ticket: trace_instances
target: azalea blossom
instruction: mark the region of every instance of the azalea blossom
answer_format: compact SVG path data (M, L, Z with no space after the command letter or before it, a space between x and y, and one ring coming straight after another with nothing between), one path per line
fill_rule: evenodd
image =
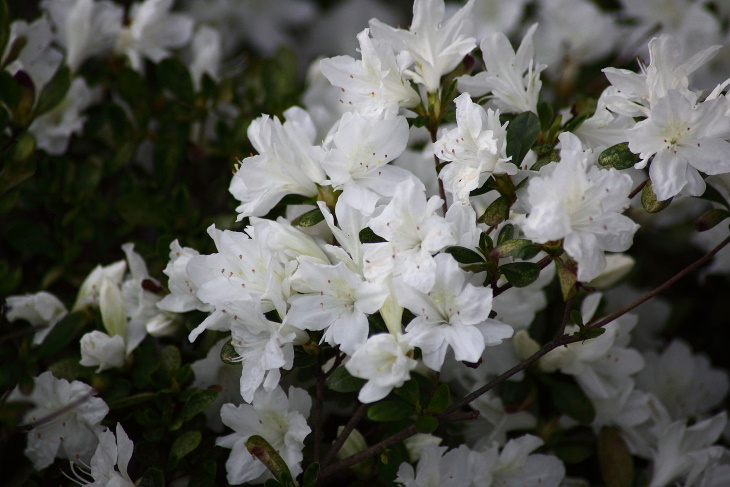
M257 392L251 405L245 404L238 406L226 403L221 410L221 416L224 424L235 432L216 440L216 445L232 450L226 464L227 479L230 484L240 484L245 482L260 483L271 477L271 473L266 469L265 465L250 454L244 443L253 435L262 436L279 454L286 463L294 478L302 472L301 463L303 455L304 440L311 431L306 421L311 407L311 399L305 390L294 387L290 388L288 396L278 387L269 392L261 391Z
M44 291L34 294L28 294L21 296L10 296L5 299L6 313L6 318L10 323L19 319L25 320L33 326L44 326L35 333L33 339L33 345L40 345L56 324L64 318L68 312L64 304L54 295Z
M388 43L397 51L405 49L413 58L415 65L413 69L405 71L414 81L425 86L429 94L439 91L441 77L453 70L476 45L473 35L474 26L471 17L476 1L471 0L450 18L444 21L445 8L443 0L415 0L413 7L413 19L408 30L394 28L375 19L370 20L370 31L374 38Z
M90 469L71 462L73 476L67 476L77 484L93 487L134 487L134 483L127 472L134 446L120 423L116 424L116 435L108 428L99 435L99 444L90 463ZM88 477L92 478L94 482L87 482Z
M441 369L447 349L451 346L457 361L478 362L486 346L493 346L512 336L514 330L509 326L490 319L492 296L492 288L479 286L469 281L454 259L446 254L439 254L434 259L436 280L430 291L425 293L414 287L401 278L394 279L394 286L398 303L412 312L416 317L408 324L406 331L411 344L422 349L424 363L430 368L437 371Z
M471 455L471 451L464 445L446 452L447 447L432 445L424 448L422 452L416 468L405 462L400 465L395 481L406 487L428 487L432 486L449 487L469 487L474 479Z
M35 406L24 415L20 424L30 426L25 454L33 463L36 469L40 470L51 464L55 458L63 458L88 462L97 446L99 434L104 430L100 423L107 413L109 409L103 400L94 396L95 392L90 386L79 381L68 382L67 380L55 378L48 370L33 380L35 385L30 396L23 395L17 387L8 397L8 401L29 401Z
M561 161L541 168L539 175L530 180L527 188L526 201L529 214L522 228L526 237L536 242L543 243L554 240L564 239L563 247L568 255L578 263L578 280L588 281L598 276L606 266L604 251L618 252L627 251L639 226L622 213L629 205L628 195L632 188L632 181L630 177L613 169L607 170L589 164L590 152L583 152L579 139L568 132L561 134Z
M373 336L357 348L345 365L346 369L355 377L367 379L367 383L363 386L358 395L359 402L368 403L377 401L387 396L394 388L402 386L410 377L410 371L417 366L417 361L408 355L414 350L407 336L400 334L381 333Z

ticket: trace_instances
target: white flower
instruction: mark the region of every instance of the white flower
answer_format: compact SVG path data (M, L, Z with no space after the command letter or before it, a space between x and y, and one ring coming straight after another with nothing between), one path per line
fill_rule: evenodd
M76 311L87 306L98 306L102 282L106 279L117 285L121 285L121 281L126 270L126 262L123 260L103 267L99 265L93 269L91 273L85 279L80 288L72 311Z
M110 52L122 26L123 8L111 1L103 0L97 2L93 0L44 0L41 4L42 8L48 12L55 27L59 43L66 49L66 63L73 72L77 71L83 62L90 57Z
M4 53L0 52L0 65L8 62L7 57L14 43L24 40L25 44L21 50L17 53L17 57L3 68L13 75L21 70L27 73L33 82L36 94L40 93L45 85L52 77L63 60L63 56L61 52L51 45L55 37L51 29L51 22L45 17L41 17L29 24L23 20L16 20L10 26L10 33Z
M702 473L709 463L717 459L723 454L724 448L720 446L711 446L719 437L727 421L726 412L721 413L687 428L685 421L677 421L665 427L657 438L657 446L653 453L653 471L652 480L648 487L663 487L668 485L674 480L686 476L686 485L691 485Z
M54 295L44 291L33 294L28 294L21 296L11 296L7 297L5 302L6 310L6 318L10 323L19 319L27 321L33 326L46 325L34 333L33 344L37 345L41 343L56 324L64 318L68 312L63 303Z
M568 132L561 134L561 161L542 168L539 176L531 179L528 184L526 201L529 214L522 229L527 238L541 244L553 240L564 239L563 248L578 264L578 280L588 281L598 276L606 266L604 251L623 252L631 246L634 234L638 227L632 220L621 214L629 205L628 195L632 186L632 179L626 174L622 174L614 169L606 170L594 166L590 167L588 158L591 153L583 153L579 139Z
M565 468L558 458L546 455L529 454L544 443L540 438L530 435L523 435L506 443L499 454L497 444L486 450L471 452L471 460L474 467L473 476L476 481L471 485L503 487L518 487L525 486L558 487L561 483L565 475Z
M384 120L366 118L357 112L347 112L341 117L336 131L332 136L333 147L327 152L321 164L329 177L329 182L335 190L343 190L338 201L343 201L353 208L368 215L372 214L381 197L392 198L402 181L415 177L408 171L388 164L405 150L408 140L408 124L405 118L400 116Z
M518 112L531 111L537 114L537 103L541 87L540 74L547 66L543 64L536 64L534 60L534 49L532 39L537 23L527 31L516 53L504 34L500 32L492 34L484 39L480 45L484 58L485 70L473 76L463 76L459 78L458 87L460 91L467 92L474 97L483 95L491 92L494 105L504 112Z
M245 443L252 435L262 436L279 454L286 463L294 478L303 471L300 464L303 458L302 450L304 446L304 440L311 430L306 421L311 407L311 399L305 390L293 387L289 389L289 397L278 387L270 392L260 391L256 393L252 405L243 404L237 407L231 404L224 404L221 410L222 421L235 432L216 440L216 445L232 449L231 453L226 463L227 479L230 484L240 484L245 482L260 483L272 476L263 464L253 457L246 448Z
M712 368L708 358L701 354L693 355L689 345L675 338L661 354L651 351L644 352L646 366L636 377L638 387L656 396L666 408L672 419L699 418L720 404L728 392L728 375L725 370Z
M219 71L221 66L222 56L221 36L217 30L205 25L201 25L197 29L191 41L192 53L192 60L189 65L191 76L195 85L196 89L200 89L203 75L207 74L212 80L217 81L219 78Z
M478 188L493 174L516 174L518 169L506 154L506 125L501 125L499 119L499 111L485 110L480 106L472 102L468 93L464 93L455 99L457 128L445 132L433 145L434 154L441 160L449 163L439 172L439 178L443 180L445 189L454 195L454 199L459 200L462 205L468 205L470 191Z
M321 60L319 65L322 73L334 86L341 88L338 101L348 109L352 108L370 117L389 116L396 114L400 108L414 108L420 101L420 97L403 75L404 71L413 60L406 52L395 54L391 45L369 37L369 29L365 29L357 35L360 45L361 61L348 56L339 56Z
M124 337L120 335L115 335L111 337L103 332L97 330L84 334L81 339L81 357L80 364L89 367L98 365L96 372L99 373L107 369L120 367L124 365L127 354Z
M442 206L442 200L435 196L426 201L423 189L412 179L408 179L378 216L371 220L369 226L378 235L385 238L387 242L368 244L364 245L364 274L367 280L380 280L390 275L403 275L405 282L426 293L431 287L435 279L435 264L432 255L446 247L455 244L452 225L435 212Z
M8 401L30 401L35 407L26 413L20 424L30 426L25 454L33 462L35 469L40 470L51 464L55 457L88 462L97 446L98 436L102 430L101 421L107 414L108 408L102 399L94 397L95 391L88 385L78 381L69 382L64 379L57 379L48 371L43 373L34 380L35 384L33 391L29 396L24 396L17 388L8 396Z
M449 345L453 350L457 361L478 362L486 346L493 346L512 336L514 330L509 326L490 319L492 296L492 288L479 286L468 282L465 272L460 269L458 264L450 255L440 254L434 257L436 281L429 292L425 293L406 283L404 279L393 279L397 302L417 316L405 328L411 344L422 349L424 363L434 370L440 370Z
M391 44L396 52L405 49L410 53L415 63L413 70L404 71L416 82L424 85L429 94L439 91L441 76L451 72L476 45L475 38L471 37L474 27L471 17L475 1L471 0L448 20L444 21L445 6L443 0L415 0L413 7L413 19L408 30L393 28L373 18L370 22L370 30L374 38Z
M144 2L132 4L130 15L130 23L121 29L114 50L127 56L133 69L141 71L143 67L142 58L148 58L154 62L158 62L170 55L169 49L182 47L189 42L192 33L193 19L181 13L169 13L174 0L145 0Z
M408 463L402 463L398 470L396 481L407 487L469 487L473 479L473 470L471 456L471 451L463 445L444 454L448 448L437 446L428 446L423 449L416 470Z
M108 429L99 434L99 444L92 458L89 471L72 463L72 471L75 477L70 479L78 483L91 487L135 487L127 471L129 462L132 455L134 446L120 423L116 425L116 436ZM91 477L95 481L88 483L86 477Z
M417 366L417 362L408 356L413 349L406 336L399 334L382 333L370 337L367 342L358 347L350 359L345 365L346 369L355 377L367 379L367 383L363 386L358 395L359 402L368 403L377 401L387 396L394 388L402 386L410 377L410 371Z
M83 78L78 77L73 79L70 87L64 99L51 110L34 119L28 129L36 139L37 147L53 155L59 155L66 152L70 137L74 134L81 134L86 118L81 114L92 102L94 97L91 90L86 84Z
M211 311L211 306L202 302L196 295L197 289L188 275L187 270L188 264L193 257L200 255L198 251L188 247L181 247L177 239L170 244L170 260L163 272L169 277L168 286L171 294L164 296L157 304L157 308L171 312L182 313L196 309L202 311Z
M316 129L309 114L300 108L294 106L283 113L287 120L283 125L277 117L271 118L267 115L260 117L252 122L248 129L248 138L260 155L248 157L241 161L241 167L234 175L229 188L232 195L242 203L237 209L239 221L247 216L262 216L268 213L284 195L295 194L311 197L318 195L317 186L325 181L325 174L319 163L322 157L322 149L312 145L316 134Z
M698 196L704 192L706 186L699 171L712 175L730 172L730 142L724 139L730 138L730 118L727 114L730 107L730 103L727 98L721 97L695 105L678 91L670 90L664 97L660 98L652 108L649 118L636 124L633 129L628 130L629 147L632 152L640 154L641 160L635 167L644 168L653 156L649 170L653 190L659 200L666 200L680 193Z
M297 271L298 280L306 287L300 291L305 294L293 295L289 300L291 307L284 322L301 329L314 330L325 330L322 340L334 346L338 345L345 353L352 354L356 346L366 342L369 330L367 315L377 312L385 301L389 294L388 289L377 283L368 282L348 268L343 262L334 266L318 264L303 260Z

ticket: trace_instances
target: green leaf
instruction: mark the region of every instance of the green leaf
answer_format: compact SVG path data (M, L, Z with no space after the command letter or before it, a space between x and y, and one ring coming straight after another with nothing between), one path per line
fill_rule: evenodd
M71 74L70 69L65 65L61 65L52 78L44 88L37 102L35 110L35 118L51 110L64 100L71 84Z
M249 453L264 464L279 482L285 486L291 483L291 474L287 465L274 448L262 437L258 435L252 435L245 443Z
M544 144L535 146L533 150L537 153L537 159L535 163L530 167L530 170L535 171L539 171L543 167L552 162L560 161L560 151L554 148L552 144Z
M482 263L486 261L483 256L473 250L463 247L457 246L453 246L448 248L444 251L448 253L458 262L462 264L469 264Z
M573 335L573 336L585 339L591 339L596 338L600 336L606 332L605 328L589 328L587 329L580 330Z
M601 468L601 474L606 486L607 487L629 487L633 486L634 472L633 458L626 443L618 430L612 427L603 426L599 434L597 446L599 463Z
M319 223L324 220L324 216L319 208L316 208L307 212L294 219L291 224L292 226L309 227L313 226Z
M515 239L503 242L492 250L489 255L490 258L498 258L513 257L524 258L522 257L531 247L537 247L534 243L529 240L523 239ZM537 248L538 252L539 248Z
M11 113L19 101L21 94L21 88L17 81L6 71L0 70L0 102L6 106Z
M354 377L350 374L344 366L340 366L326 379L325 383L328 388L334 391L344 393L354 392L359 390L364 385L366 381L362 379Z
M448 406L450 397L450 393L448 385L444 383L439 385L434 394L431 398L427 407L425 411L429 413L440 413L444 411Z
M202 412L215 402L220 392L215 389L206 389L195 392L184 405L177 418L169 427L170 430L176 430L180 428L184 422L188 421L198 414Z
M555 259L554 262L555 262L558 278L560 284L563 300L566 301L575 293L575 285L577 281L577 266L571 261L564 262L560 259Z
M161 86L169 91L179 99L192 105L194 96L194 88L191 76L187 68L181 61L174 57L168 57L160 62L156 67L156 73Z
M86 325L88 321L88 317L87 312L83 311L72 312L65 317L51 330L37 350L37 355L39 358L48 357L57 353L64 349L72 342L78 342L80 333Z
M424 127L427 125L431 118L427 115L422 115L414 118L408 118L409 125L415 127L419 128Z
M309 465L304 472L303 476L302 487L315 487L316 485L320 470L320 463L314 462Z
M710 209L699 217L694 223L695 229L699 232L703 232L711 229L726 219L730 217L730 212L722 209Z
M168 461L168 465L171 467L170 470L174 469L179 461L198 447L202 439L202 435L200 431L187 431L178 437L173 443L170 450L170 455Z
M537 115L529 111L518 114L508 125L506 139L507 141L506 154L512 157L511 162L519 167L524 158L535 142L540 132L540 121Z
M367 415L368 419L379 422L392 422L406 419L414 413L415 409L411 404L401 400L388 400L373 404L368 408Z
M149 400L157 398L160 395L156 392L147 392L125 397L109 404L110 409L114 410L137 405L145 402Z
M598 165L605 168L613 168L620 170L631 168L639 161L640 157L629 150L628 146L628 142L623 142L610 147L603 151L598 158Z
M36 143L32 135L26 132L22 132L16 138L14 143L11 147L6 161L0 175L0 194L4 194L11 189L34 175L37 169L36 158L33 156L35 151Z
M395 394L397 395L409 403L416 407L420 404L420 394L418 385L415 380L409 380L402 386L394 390Z
M592 448L584 445L562 445L554 448L554 450L556 455L559 459L568 464L575 464L583 462L593 454Z
M540 102L537 107L538 116L540 124L541 129L546 132L549 129L553 119L554 113L553 106L546 102Z
M726 200L719 191L712 186L706 183L706 188L703 194L699 198L714 202L726 207L726 208L730 209L730 206Z
M512 240L514 237L514 225L510 224L505 224L502 228L499 233L497 240L497 245L500 245L506 241Z
M223 363L230 365L240 365L241 361L239 356L230 340L227 340L223 345L220 352L220 357Z
M497 226L508 218L511 204L510 203L510 199L504 196L500 196L489 205L483 214L479 217L478 222L486 224L490 226Z
M549 384L553 402L558 410L563 413L581 423L591 423L595 418L595 409L591 401L579 386L574 383L561 380L556 380Z
M565 125L563 129L566 132L573 132L579 128L590 115L584 113L577 116L568 121Z
M361 230L359 234L359 238L361 243L376 243L385 242L386 240L373 232L369 227L366 227Z
M570 311L570 317L572 321L575 325L577 325L582 328L584 326L583 319L582 315L580 311L576 309L574 309Z
M503 265L499 267L500 271L504 274L505 278L515 287L524 287L536 281L540 274L540 267L538 264L530 262L517 262Z
M427 415L422 415L417 418L415 422L415 427L418 432L425 434L429 434L436 430L439 426L439 422L437 418L433 416Z
M669 206L673 198L662 201L658 200L656 195L653 191L652 183L650 180L641 191L641 204L648 213L657 213Z
M165 487L165 481L163 472L160 469L152 467L147 469L144 473L139 483L139 487Z
M179 369L181 365L181 357L179 349L173 345L169 345L162 349L160 356L160 364L163 369L167 372L171 374L176 373Z

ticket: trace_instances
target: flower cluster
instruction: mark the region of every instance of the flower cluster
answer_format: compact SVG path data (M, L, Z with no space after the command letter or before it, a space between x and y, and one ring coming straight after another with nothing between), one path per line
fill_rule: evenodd
M166 165L182 150L167 138L181 133L198 163L237 143L245 132L251 150L225 179L234 212L197 219L202 238L185 247L184 222L176 208L169 231L152 245L121 244L125 259L94 268L85 279L69 280L79 289L72 307L48 291L5 298L7 322L27 321L32 338L18 338L19 362L6 399L27 435L24 453L39 472L59 458L71 460L69 479L83 485L157 485L162 474L194 486L219 482L313 487L317 480L344 473L406 486L579 485L719 486L730 480L730 454L723 406L730 383L727 373L683 340L658 333L668 317L634 308L677 280L673 278L635 299L626 275L644 266L633 246L643 233L682 223L700 196L713 202L694 226L703 232L730 218L726 174L730 174L730 81L711 76L721 46L706 44L682 54L695 25L727 26L730 13L718 5L681 18L665 18L654 0L637 7L626 0L623 17L586 0L537 1L518 46L511 43L526 1L496 5L470 0L457 7L440 0L415 0L407 29L374 18L356 36L358 52L319 59L311 65L304 106L281 106L246 120L245 89L235 89L222 61L245 42L270 55L274 45L255 35L246 41L239 23L292 44L298 19L313 19L317 7L303 0L279 0L244 17L234 2L217 0L205 8L190 0L174 10L173 0L145 0L126 9L110 0L45 0L35 23L17 21L0 33L0 80L11 95L0 95L12 165L0 172L0 190L35 149L51 157L70 153L69 143L108 144L121 160L138 158L124 183L131 196L113 205L125 222L154 227L154 202L140 207L134 200L146 172L170 183L176 176ZM613 54L642 53L646 43L649 59L635 72L624 66L603 68L600 87L577 99L584 72ZM705 263L730 241L724 228L723 242L688 270ZM132 145L112 134L118 128L134 135ZM190 196L183 190L171 194L168 206ZM49 369L36 377L21 375L40 366ZM169 117L153 114L158 106L170 107ZM103 79L104 63L119 80ZM702 74L705 87L697 87L690 77ZM71 343L74 352L54 358ZM586 474L597 461L602 471Z

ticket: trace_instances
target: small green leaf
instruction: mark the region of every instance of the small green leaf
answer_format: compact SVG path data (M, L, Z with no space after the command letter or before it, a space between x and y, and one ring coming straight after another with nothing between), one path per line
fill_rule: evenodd
M555 264L563 298L566 302L575 292L575 285L577 281L577 266L570 260L564 262L560 259L554 259Z
M515 287L524 287L535 282L538 278L541 270L539 265L531 262L517 262L503 265L499 267L500 271L504 274L505 278Z
M538 116L540 124L541 129L546 132L550 127L554 114L553 106L546 102L540 102L537 107Z
M359 238L361 243L376 243L385 242L386 240L373 232L369 227L366 227L361 230L359 234Z
M168 90L179 99L187 103L192 103L194 96L194 88L191 76L187 68L181 61L174 57L168 57L160 62L156 68L156 73L162 87Z
M593 454L592 448L584 445L563 445L555 447L554 451L557 457L564 462L568 464L575 464L583 462Z
M74 341L78 342L80 333L86 325L88 321L88 316L86 312L82 311L73 312L65 317L51 330L37 350L37 355L39 358L51 356L61 351Z
M578 310L574 309L570 311L570 317L572 321L575 325L577 325L582 328L584 326L583 319L581 312Z
M529 240L523 239L515 239L511 240L505 241L492 250L489 255L490 258L499 258L512 257L525 258L523 256L529 248L537 247L534 243ZM537 248L538 252L539 248Z
M166 372L171 373L176 373L181 365L181 358L179 349L173 345L168 345L161 350L160 357L160 365Z
M632 455L625 441L617 429L605 426L600 430L597 446L599 463L601 468L601 475L607 487L630 487L633 485L634 473L634 467Z
M290 483L292 478L288 466L275 449L270 445L266 439L258 435L254 435L244 442L248 450L251 455L263 463L279 482L285 486Z
M2 57L5 51L5 48L8 42L10 34L10 16L6 0L0 0L0 63L4 61ZM0 71L4 68L4 64L0 64Z
M703 232L711 229L726 219L730 217L730 212L722 209L710 209L699 217L695 222L695 229L699 232Z
M620 170L631 168L639 161L640 157L629 150L628 146L628 142L623 142L610 147L603 151L598 158L598 165L605 168L613 168Z
M590 328L586 329L580 330L573 335L586 340L596 338L600 336L606 332L605 328Z
M473 250L463 247L455 246L451 246L453 247L448 247L445 251L451 255L458 262L462 264L470 264L481 263L485 262L484 258L478 253Z
M373 404L368 408L367 415L368 419L379 422L390 422L404 420L411 416L414 412L414 407L410 404L401 400L388 400Z
M641 195L641 204L648 213L657 213L669 206L673 198L662 201L658 200L656 195L653 191L652 183L649 181L642 190Z
M36 145L35 139L27 132L22 132L16 138L14 143L11 147L5 164L0 174L0 194L3 194L34 175L37 169L36 158L33 157Z
M417 407L420 403L420 394L418 385L415 380L409 380L402 386L394 390L395 394L397 395L409 403Z
M315 487L316 485L320 470L320 464L316 462L310 464L304 472L303 476L302 487Z
M144 473L140 481L139 487L165 487L165 481L163 472L160 469L152 467L147 469Z
M52 78L44 88L39 97L35 110L35 116L37 117L51 110L64 100L71 84L71 74L70 69L63 64L56 72Z
M507 144L506 151L507 155L512 157L511 162L519 167L525 156L532 147L536 140L540 132L540 121L535 113L527 111L519 114L508 124L506 138Z
M568 121L563 128L564 132L573 132L579 128L589 116L588 114L580 114Z
M313 226L319 223L324 220L324 216L319 208L316 208L303 214L296 218L291 222L292 226L309 227Z
M326 384L328 388L337 392L346 393L358 391L365 383L366 381L362 379L354 377L350 374L344 366L339 366L326 380Z
M494 247L494 244L491 238L486 231L480 234L479 241L479 248L484 255L488 255Z
M435 413L437 414L443 412L448 406L450 398L450 393L448 385L442 382L439 386L429 402L429 403L425 411L429 413Z
M554 148L552 144L544 144L537 146L533 149L537 155L537 159L535 163L530 167L530 170L535 171L539 171L543 167L552 162L560 161L560 151Z
M506 196L500 196L489 205L483 214L479 217L478 222L486 224L490 226L497 226L509 217L510 201Z
M415 422L415 427L418 432L424 434L429 434L436 430L439 426L439 422L437 418L433 416L427 415L422 415L417 418Z
M591 423L595 417L595 409L591 401L579 386L574 383L561 380L554 380L550 386L553 402L558 410L563 413L581 423Z
M240 365L241 361L239 356L230 340L227 340L223 345L220 352L220 357L223 363L230 365Z
M173 443L171 447L168 463L172 468L173 470L179 461L198 447L202 439L202 435L200 431L187 431L178 437Z
M20 86L10 73L6 71L0 70L0 103L4 104L9 110L11 113L21 97L21 90Z
M195 392L184 405L177 418L170 426L169 430L176 430L180 428L182 424L191 419L198 414L204 411L215 402L220 392L215 389L203 389Z
M505 224L502 228L499 233L497 240L497 245L500 245L505 242L514 238L514 225L510 224Z
M408 118L409 125L415 127L419 128L424 127L427 125L430 119L431 118L427 115L423 115L413 118Z

